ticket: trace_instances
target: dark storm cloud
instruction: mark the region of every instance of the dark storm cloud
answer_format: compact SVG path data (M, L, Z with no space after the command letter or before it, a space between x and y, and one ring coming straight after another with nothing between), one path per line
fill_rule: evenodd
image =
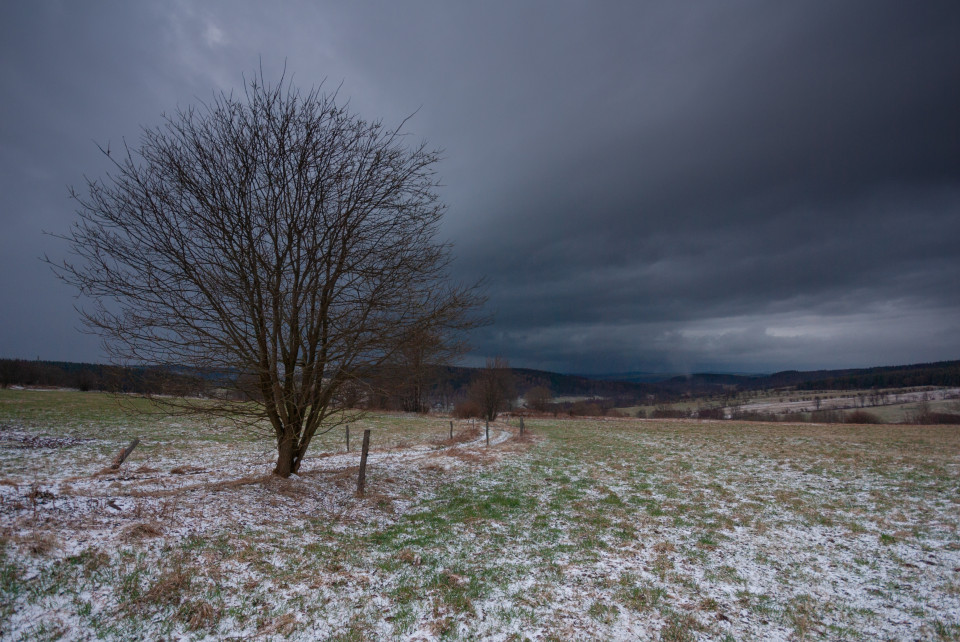
M506 219L521 220L487 248L475 261L502 267L493 299L501 301L500 322L487 339L506 353L555 363L591 353L589 369L748 367L756 369L896 362L900 360L942 358L958 354L958 340L952 331L960 297L956 283L960 160L958 132L960 56L956 15L930 5L920 12L844 6L822 10L798 4L788 16L724 16L688 50L677 72L695 78L693 90L671 94L678 102L649 117L610 119L610 141L593 150L585 142L573 153L542 158L539 199L520 189L498 204ZM565 335L571 340L560 350L552 349ZM605 346L600 355L585 346Z
M457 276L470 281L485 273L496 324L476 334L477 358L502 352L517 365L572 371L723 369L743 370L868 365L960 357L955 321L960 310L960 251L960 10L955 3L616 3L481 3L286 4L275 10L258 3L181 3L152 6L126 3L33 3L4 8L1 80L10 89L2 107L3 268L5 309L0 354L74 359L98 357L93 343L76 333L72 300L34 257L64 250L39 229L64 230L72 215L64 186L105 170L92 143L137 137L137 124L155 124L163 112L238 86L262 62L267 74L278 74L285 61L297 84L339 86L356 111L394 123L417 110L407 129L446 149L442 172L449 211L443 231L456 244Z
M65 244L42 232L64 233L72 220L73 207L68 198L68 185L81 185L84 175L101 176L109 167L94 142L117 149L124 137L136 142L140 123L157 123L161 112L210 94L210 80L193 72L176 73L173 61L187 59L190 50L181 46L176 24L146 4L136 10L128 3L118 2L92 4L41 2L5 4L0 19L0 80L6 88L0 114L3 124L0 136L0 191L3 195L0 246L0 268L4 306L0 336L0 356L53 359L102 360L96 339L80 332L73 291L56 281L39 256L65 257Z

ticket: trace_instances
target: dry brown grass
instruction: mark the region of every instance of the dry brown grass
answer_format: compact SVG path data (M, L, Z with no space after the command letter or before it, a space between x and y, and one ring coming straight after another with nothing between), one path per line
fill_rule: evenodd
M40 484L33 484L25 498L32 504L35 506L42 503L55 499L55 495L51 492L40 487Z
M156 522L143 522L129 526L125 529L122 538L127 541L133 541L143 539L153 538L161 536L163 533L162 527Z
M395 513L394 502L394 498L386 493L365 490L364 494L359 498L364 502L371 505L377 509L385 513L391 514Z
M270 479L278 477L272 475L260 475L256 476L246 476L235 479L215 482L205 482L183 486L172 489L142 491L138 489L132 489L129 493L130 497L145 498L173 497L199 491L217 492L221 490L234 489L239 487L261 483L266 484Z
M112 474L117 474L120 472L116 469L110 467L106 467L99 470L93 473L92 477L101 477Z
M175 559L172 567L161 574L142 596L141 601L157 605L176 606L180 605L184 598L184 594L190 589L194 575L192 569L186 567L183 559Z
M662 541L657 543L653 546L653 550L659 553L676 552L676 547L672 542L666 541Z
M327 471L322 471L329 477L336 481L340 482L352 479L356 479L359 473L359 466L350 466L331 473Z
M417 567L422 564L422 559L420 555L415 553L409 549L404 549L399 552L397 556L399 560Z
M527 427L521 435L519 430L514 430L514 434L509 441L515 444L531 444L539 441L539 438L531 432Z
M37 556L45 556L55 550L59 549L60 545L59 541L54 534L38 530L29 532L28 534L15 537L14 540L30 553Z
M495 458L489 453L481 451L464 450L459 448L453 448L445 452L446 455L457 459L466 463L479 464L484 464L492 461Z
M265 618L258 629L257 635L265 638L274 635L279 635L284 637L288 637L295 632L297 624L297 617L292 613L287 613L279 616Z
M452 438L434 440L431 444L441 447L451 447L478 439L481 435L481 429L478 427L472 427L465 430L462 429L454 433Z
M182 466L178 466L171 469L169 473L178 475L195 474L205 472L203 468L195 466L184 465Z
M213 628L219 621L222 616L222 609L216 607L204 600L196 600L192 601L184 602L178 610L176 614L177 619L186 624L187 630L194 631L209 629Z
M209 488L214 491L218 490L233 489L255 484L266 483L272 479L278 479L275 475L270 474L266 475L245 476L237 479L221 481L209 484L202 484L185 488L192 490L194 489Z
M858 468L866 461L882 464L895 463L900 467L922 464L949 464L960 449L960 426L939 425L925 426L882 424L874 425L777 423L723 421L699 422L687 420L647 420L641 423L643 431L655 438L673 436L683 440L694 440L704 443L723 444L725 449L781 462L820 460L831 465ZM587 425L586 420L580 420L580 425Z
M269 475L261 479L264 488L289 498L296 500L302 500L312 496L311 488L294 480L289 479L273 475Z
M788 618L793 627L797 639L807 639L814 628L819 624L818 611L818 606L815 601L807 596L797 596L792 602L787 611Z
M448 616L437 619L431 622L429 626L431 633L438 639L443 637L450 633L454 626L454 622L452 618Z

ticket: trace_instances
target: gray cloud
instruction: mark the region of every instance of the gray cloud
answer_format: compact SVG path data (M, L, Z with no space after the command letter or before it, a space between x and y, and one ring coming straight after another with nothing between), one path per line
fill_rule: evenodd
M358 112L394 123L418 109L408 129L447 150L441 170L449 213L442 231L457 245L457 276L469 281L486 274L496 324L476 333L477 359L500 352L519 365L577 372L659 369L762 370L873 365L960 357L960 337L954 330L960 299L960 251L960 13L955 3L809 2L786 5L742 1L721 3L628 3L617 7L566 3L399 4L237 3L138 5L117 2L20 4L3 9L0 78L6 87L0 148L3 238L0 243L4 311L0 355L72 359L99 359L95 341L77 333L71 298L35 257L64 250L39 230L64 230L73 216L65 186L106 169L93 144L137 137L139 124L155 124L161 113L235 87L261 63L268 74L278 74L285 63L297 84L338 86Z

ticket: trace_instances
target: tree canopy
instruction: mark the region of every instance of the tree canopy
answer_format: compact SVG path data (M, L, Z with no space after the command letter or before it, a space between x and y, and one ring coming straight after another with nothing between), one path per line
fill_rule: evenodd
M471 313L481 301L475 288L449 282L450 246L436 238L444 207L438 196L435 169L440 154L422 142L412 144L401 128L364 120L317 87L303 93L284 79L272 87L261 74L246 84L241 95L219 93L211 103L178 110L158 127L144 129L138 145L125 145L119 154L104 150L114 164L105 178L86 181L85 191L71 190L80 218L67 236L74 257L55 266L58 276L75 286L93 304L80 310L89 329L101 335L113 361L219 373L215 380L219 392L206 402L167 400L186 410L268 421L278 446L277 475L297 472L314 434L346 419L340 391L380 365L395 361L415 337L428 335L454 349L475 319Z

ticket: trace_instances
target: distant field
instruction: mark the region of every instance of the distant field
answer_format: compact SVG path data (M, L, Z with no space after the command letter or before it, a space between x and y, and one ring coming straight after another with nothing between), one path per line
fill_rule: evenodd
M744 411L779 413L809 412L818 409L817 399L820 398L819 409L827 410L860 408L876 414L888 422L900 422L907 421L911 414L916 412L921 402L926 401L930 409L935 412L960 411L960 388L940 388L936 389L903 391L895 389L883 392L883 400L875 403L872 396L876 392L871 390L851 391L807 391L776 395L768 394L745 402L738 407Z
M741 412L764 413L803 420L813 411L818 409L816 398L820 399L819 410L842 410L848 413L858 409L874 414L885 423L908 423L917 413L922 402L932 412L960 414L960 388L884 389L882 401L878 403L875 398L876 390L827 391L759 391L738 397L735 401L719 397L687 400L661 406L651 405L617 409L623 414L631 416L649 416L660 407L687 412L692 412L701 409L721 406Z
M830 426L674 420L527 420L533 439L517 440L515 426L493 425L491 447L463 421L455 425L460 439L448 442L448 418L378 415L362 423L375 431L366 498L354 497L357 453L345 454L342 429L321 437L299 478L271 478L273 448L255 435L191 419L126 414L109 397L92 393L0 391L0 637L7 639L251 638L270 639L664 639L957 639L960 629L960 429L948 426ZM118 474L93 476L134 435L144 440Z

